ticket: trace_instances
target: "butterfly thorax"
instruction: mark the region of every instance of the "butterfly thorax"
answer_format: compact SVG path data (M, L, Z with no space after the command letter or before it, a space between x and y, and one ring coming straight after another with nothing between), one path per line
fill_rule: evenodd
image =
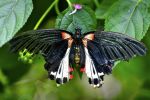
M75 33L73 37L76 44L79 45L81 41L81 29L80 28L76 28L75 31Z

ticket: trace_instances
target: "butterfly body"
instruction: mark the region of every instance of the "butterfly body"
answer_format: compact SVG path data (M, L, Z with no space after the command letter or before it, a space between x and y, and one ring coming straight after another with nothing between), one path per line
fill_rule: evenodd
M74 54L74 63L77 65L75 66L79 66L79 65L81 61L79 60L81 59L80 56L81 55L80 50L81 52L80 46L84 44L82 42L81 29L80 28L76 28L75 31L75 33L72 38L73 38L73 43L71 44L73 44L72 48L75 50L73 50L74 52L73 56Z
M119 33L114 32L94 31L88 32L83 34L81 28L76 28L74 34L69 32L65 30L57 29L48 29L40 30L28 31L26 32L22 35L16 37L10 41L11 45L11 50L14 51L18 51L26 49L30 52L34 53L32 54L41 53L44 57L46 62L44 66L48 73L49 78L56 81L57 84L63 84L67 82L73 78L72 72L74 71L73 65L75 64L78 68L79 67L81 72L85 72L86 73L89 80L89 83L94 87L100 87L103 83L103 76L106 74L110 74L115 61L122 60L127 60L135 56L136 55L145 55L146 51L144 44L126 35Z

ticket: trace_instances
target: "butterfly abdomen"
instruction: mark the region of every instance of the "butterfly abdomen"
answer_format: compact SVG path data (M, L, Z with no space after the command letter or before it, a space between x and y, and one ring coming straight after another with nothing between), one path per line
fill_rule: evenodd
M75 49L75 55L74 60L76 65L78 66L80 62L80 50L78 46L77 46L73 49Z

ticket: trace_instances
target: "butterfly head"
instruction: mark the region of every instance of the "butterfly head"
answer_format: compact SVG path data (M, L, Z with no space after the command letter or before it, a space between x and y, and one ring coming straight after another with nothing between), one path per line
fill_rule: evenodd
M77 27L76 29L75 27L75 34L74 38L76 39L80 39L81 37L81 28Z

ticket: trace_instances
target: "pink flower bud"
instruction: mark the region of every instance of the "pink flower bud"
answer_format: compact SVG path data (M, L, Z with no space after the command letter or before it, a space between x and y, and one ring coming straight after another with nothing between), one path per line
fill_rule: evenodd
M74 4L74 6L73 4L74 8L78 10L78 9L82 9L82 5L78 4Z

